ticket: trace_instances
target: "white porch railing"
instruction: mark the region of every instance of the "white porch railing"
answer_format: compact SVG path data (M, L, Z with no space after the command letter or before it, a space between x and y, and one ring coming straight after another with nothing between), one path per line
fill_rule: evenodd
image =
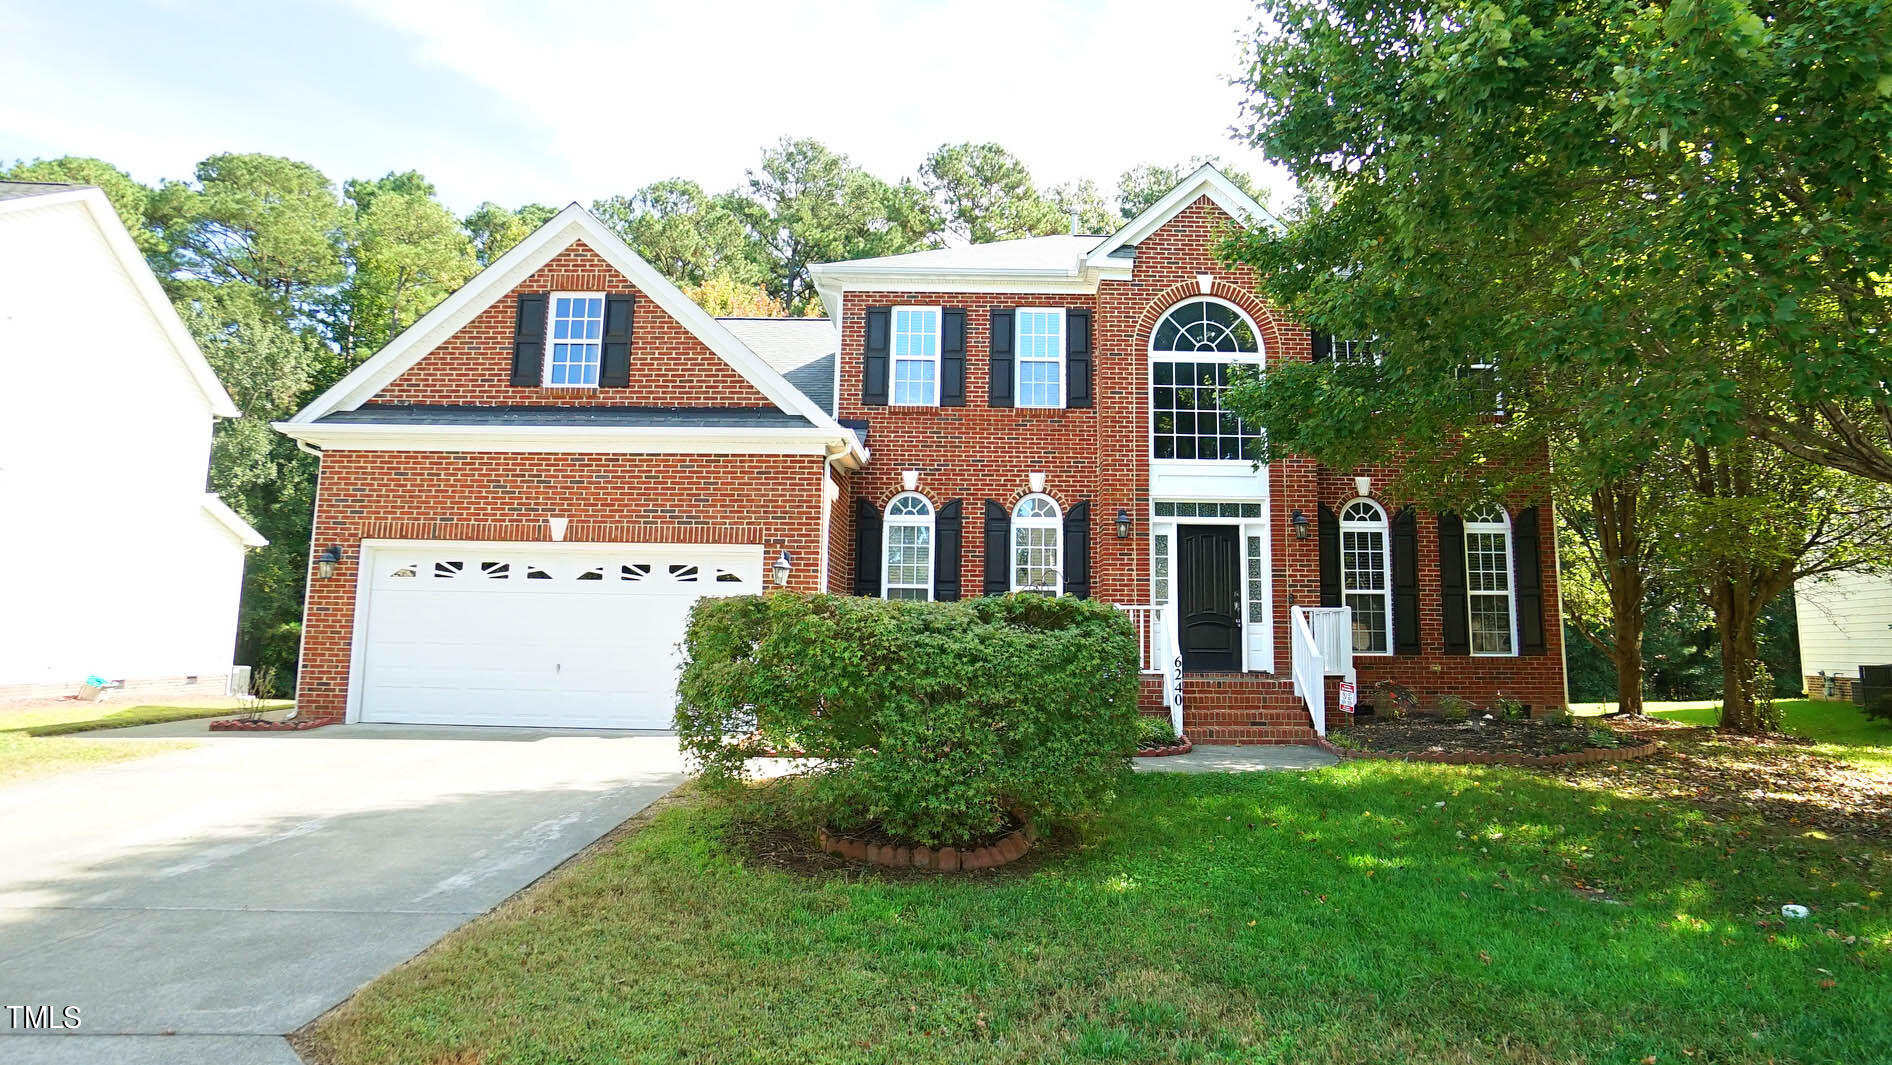
M1176 611L1169 606L1156 604L1118 605L1129 615L1138 637L1141 674L1161 674L1163 703L1169 713L1173 729L1180 735L1182 731L1182 667Z
M1351 637L1351 607L1305 607L1313 638L1325 664L1325 676L1342 676L1348 683L1357 683L1357 678L1353 661Z
M1327 668L1319 643L1309 621L1310 608L1296 606L1291 608L1291 647L1293 691L1302 698L1309 711L1313 726L1318 735L1326 736L1325 693L1325 679Z

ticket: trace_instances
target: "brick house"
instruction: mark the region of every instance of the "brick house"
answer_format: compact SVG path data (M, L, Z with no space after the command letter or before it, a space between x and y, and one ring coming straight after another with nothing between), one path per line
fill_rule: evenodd
M1501 693L1542 709L1566 700L1549 502L1498 499L1464 516L1423 511L1382 494L1391 468L1334 471L1294 458L1259 469L1243 455L1254 431L1216 408L1219 391L1239 367L1349 355L1354 346L1315 337L1253 296L1253 278L1213 260L1217 231L1274 220L1215 169L1204 167L1113 235L1041 237L816 266L813 277L833 320L714 320L578 206L569 207L281 428L322 455L298 697L303 713L349 720L668 727L683 612L698 595L790 589L939 600L1023 590L1095 596L1126 608L1143 634L1146 710L1171 713L1199 742L1303 741L1334 720L1339 682L1399 681L1428 701L1450 692L1486 704Z

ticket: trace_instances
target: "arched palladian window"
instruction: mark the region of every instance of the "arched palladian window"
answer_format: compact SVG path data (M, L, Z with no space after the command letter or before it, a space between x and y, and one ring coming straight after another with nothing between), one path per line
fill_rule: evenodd
M1340 517L1340 561L1343 601L1352 611L1352 640L1354 654L1388 654L1391 650L1392 600L1386 515L1379 505L1369 500L1357 499L1343 506Z
M1011 523L1012 570L1011 590L1016 591L1038 591L1056 595L1062 593L1062 514L1056 502L1047 495L1031 494L1021 499L1013 509Z
M1510 518L1503 507L1494 503L1473 508L1464 521L1464 536L1470 653L1474 655L1511 655L1516 653L1516 626Z
M1255 324L1232 304L1212 298L1197 298L1177 305L1158 323L1151 340L1152 456L1159 460L1247 460L1258 432L1221 408L1221 397L1228 385L1231 368L1244 364L1259 365L1263 354Z
M926 498L916 493L902 493L888 503L883 524L883 598L929 601L933 596L934 509Z

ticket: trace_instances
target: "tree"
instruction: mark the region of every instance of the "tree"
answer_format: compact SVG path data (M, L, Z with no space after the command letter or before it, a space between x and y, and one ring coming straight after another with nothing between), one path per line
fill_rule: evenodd
M946 233L973 244L1023 237L1067 232L1069 217L1035 188L1028 166L996 143L942 144L929 155L920 167L921 182L943 222Z
M22 161L0 171L0 180L50 182L95 186L101 189L142 253L148 256L159 256L164 250L163 240L146 224L152 190L105 161L90 157L67 156L53 159Z
M741 281L727 273L719 273L698 284L684 286L682 291L693 302L714 317L785 317L789 310L782 301L771 295L763 285Z
M680 286L700 285L718 273L746 283L759 284L769 275L729 195L711 197L697 183L684 179L669 179L646 186L629 197L615 196L594 202L592 212L621 235L628 245L669 280Z
M1075 216L1079 233L1100 235L1114 233L1123 220L1104 198L1095 181L1088 178L1056 186L1048 191L1047 196L1062 215L1068 218Z
M171 248L159 274L221 283L236 281L256 286L299 307L325 288L341 283L346 273L341 251L350 214L329 180L312 166L280 157L254 154L224 154L209 157L196 167L195 184L166 181L152 198L148 217Z
M507 209L492 201L484 201L461 222L472 243L476 260L483 267L491 264L557 213L556 209L540 204L528 204L516 210Z
M345 192L356 212L348 231L351 272L338 297L344 323L336 340L352 363L378 348L472 277L479 268L473 245L458 221L434 198L435 188L416 172L392 173L377 181L349 181Z
M1118 181L1119 210L1123 220L1132 219L1172 190L1185 178L1205 164L1214 164L1238 187L1265 205L1266 198L1252 178L1244 172L1223 166L1219 157L1212 155L1197 155L1182 163L1172 166L1141 164L1123 172Z

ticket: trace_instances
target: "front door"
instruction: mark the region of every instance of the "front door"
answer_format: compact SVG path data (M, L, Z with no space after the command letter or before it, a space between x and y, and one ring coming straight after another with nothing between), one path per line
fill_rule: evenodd
M1190 671L1237 671L1241 669L1241 582L1238 529L1231 525L1183 525L1178 529L1178 600L1183 666Z

